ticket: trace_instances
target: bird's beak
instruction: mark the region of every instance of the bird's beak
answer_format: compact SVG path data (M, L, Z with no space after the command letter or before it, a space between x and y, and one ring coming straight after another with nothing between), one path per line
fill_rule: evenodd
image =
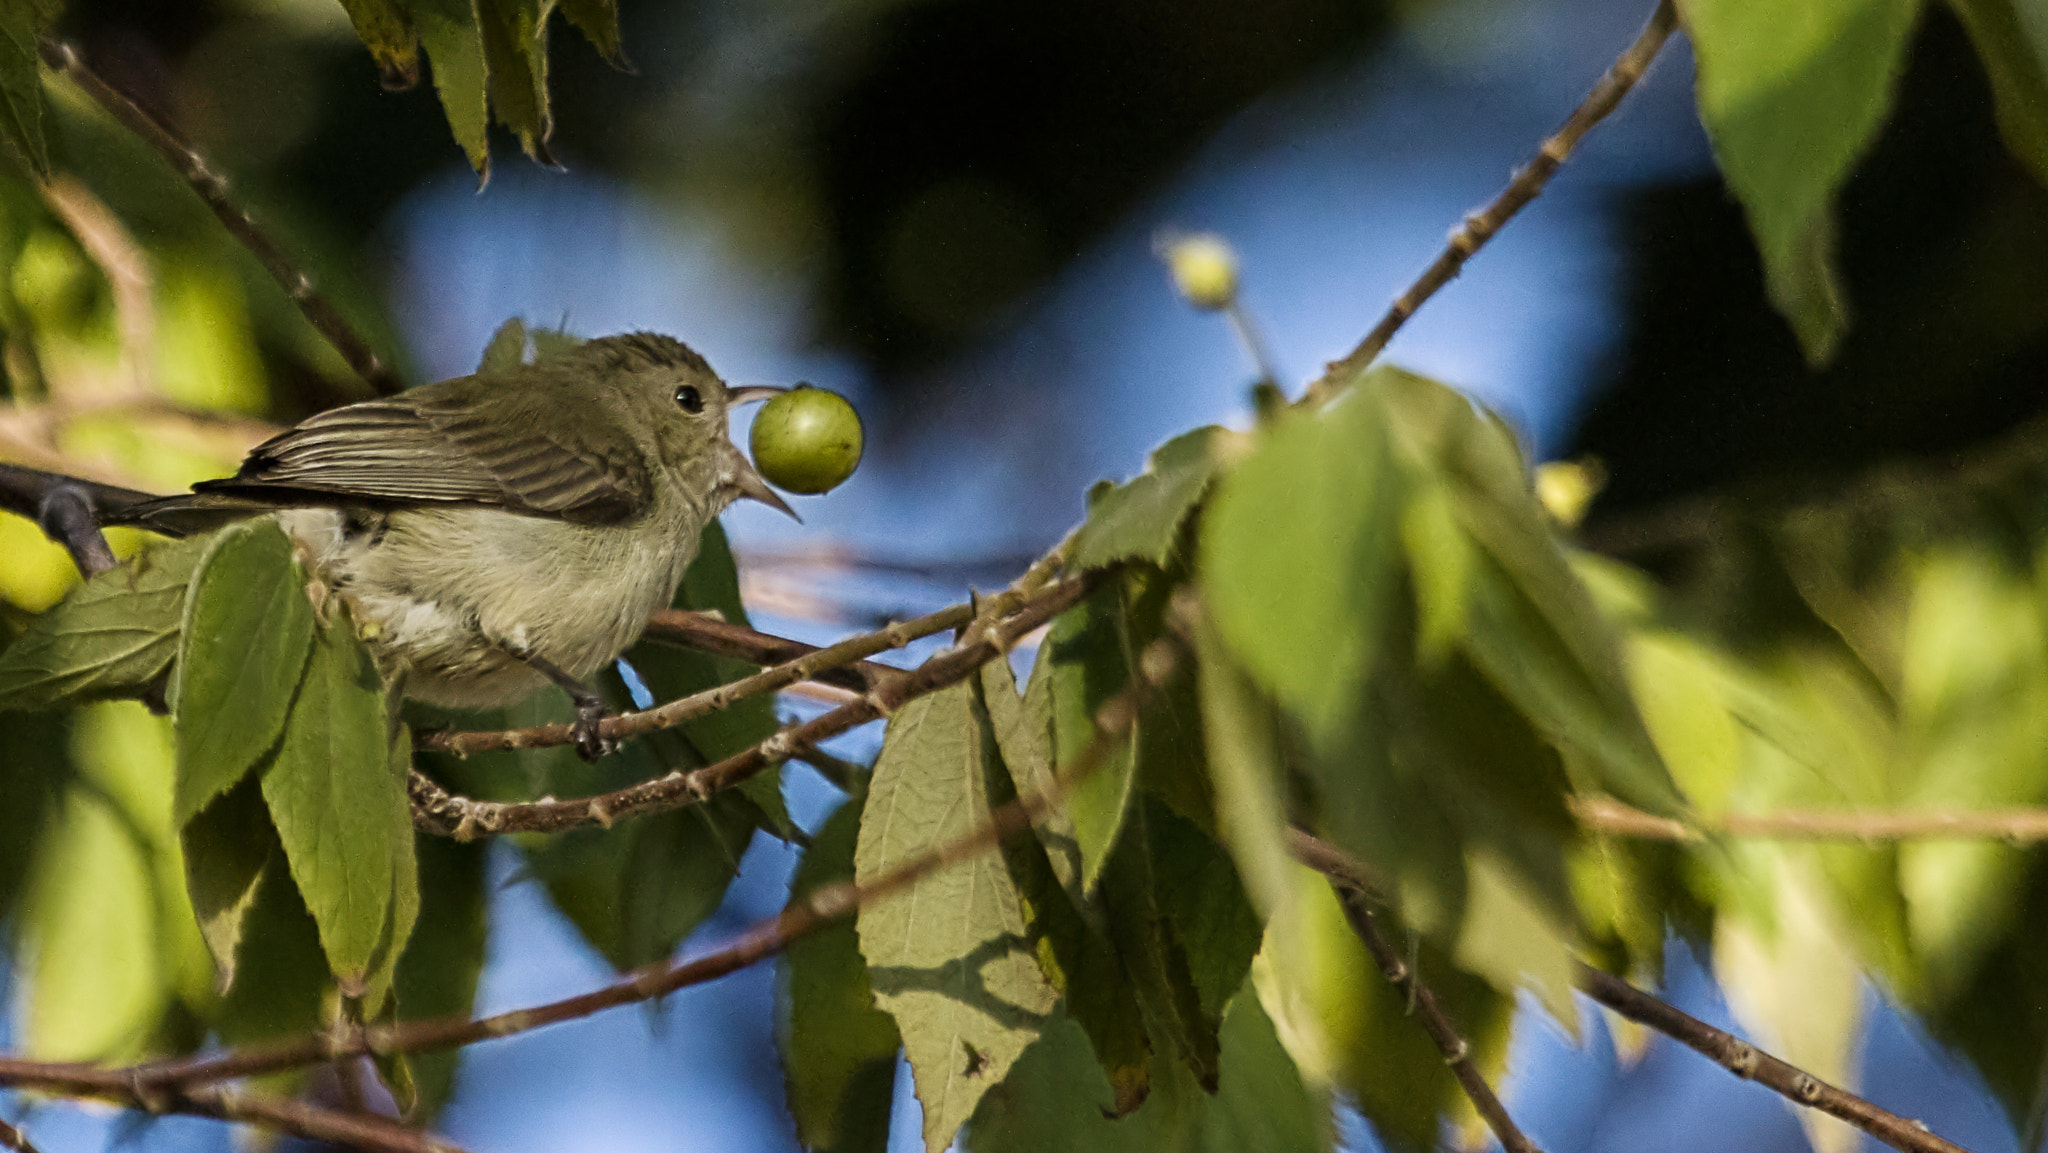
M729 440L722 440L719 445L719 486L723 490L734 494L735 498L749 498L781 511L802 524L802 519L780 496L773 491L740 449Z
M785 387L769 385L744 385L728 387L728 404L735 405L763 401L788 391Z

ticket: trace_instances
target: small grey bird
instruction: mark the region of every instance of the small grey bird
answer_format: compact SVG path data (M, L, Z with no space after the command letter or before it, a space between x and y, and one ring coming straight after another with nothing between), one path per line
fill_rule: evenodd
M728 388L700 356L672 337L635 333L601 338L515 368L485 371L321 413L252 450L234 477L198 483L189 495L100 503L99 519L183 537L253 515L274 513L323 581L348 605L385 673L407 698L453 707L482 708L514 704L551 682L566 690L577 706L576 745L586 759L604 751L596 728L606 708L586 681L638 639L651 612L670 604L706 523L738 498L752 498L795 516L727 436L727 407L783 391L772 387Z

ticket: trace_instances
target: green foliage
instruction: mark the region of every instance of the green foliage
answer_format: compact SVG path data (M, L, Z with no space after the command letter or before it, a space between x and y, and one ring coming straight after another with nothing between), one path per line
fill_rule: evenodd
M27 630L0 654L0 710L46 710L63 703L137 696L160 680L178 650L188 586L210 542L202 539L168 543L140 554L87 582L53 610L37 616Z

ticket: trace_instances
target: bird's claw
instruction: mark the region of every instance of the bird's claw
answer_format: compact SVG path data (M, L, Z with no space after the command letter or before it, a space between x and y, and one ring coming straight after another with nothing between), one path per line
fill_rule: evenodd
M619 741L601 733L600 724L611 714L602 701L578 702L576 719L572 726L572 741L579 756L588 763L617 749Z

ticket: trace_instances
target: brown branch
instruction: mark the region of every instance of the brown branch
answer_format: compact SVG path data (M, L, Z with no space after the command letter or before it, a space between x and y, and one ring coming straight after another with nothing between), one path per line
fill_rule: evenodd
M1575 961L1575 984L1583 993L1625 1017L1671 1037L1709 1057L1739 1077L1770 1087L1792 1102L1830 1114L1907 1153L1969 1153L1961 1147L1936 1136L1918 1122L1906 1120L1705 1023L1603 971ZM1345 908L1357 929L1355 906L1369 916L1368 892L1357 886L1370 872L1350 855L1305 831L1291 828L1288 841L1295 859L1331 879L1345 899ZM1368 941L1384 971L1389 961ZM1393 954L1392 963L1399 967L1401 958Z
M10 1150L14 1153L41 1153L20 1129L4 1120L0 1120L0 1149Z
M1161 638L1141 653L1137 675L1095 713L1090 741L1055 774L1052 788L1019 797L991 811L987 823L897 864L862 883L842 882L826 885L794 899L778 914L755 924L723 948L681 964L646 966L607 987L563 1000L480 1019L455 1017L367 1027L249 1048L210 1058L194 1058L109 1070L78 1064L47 1064L0 1059L0 1084L18 1084L71 1094L148 1093L260 1075L353 1056L423 1052L453 1048L588 1016L603 1010L653 999L731 974L778 953L798 938L910 887L934 873L970 859L1023 832L1068 797L1107 760L1109 753L1130 733L1145 702L1177 672L1184 655L1178 644Z
M671 609L654 612L642 637L765 666L793 662L823 650L819 647L734 624L705 613ZM973 616L973 606L964 603L911 621L894 623L869 635L880 640L873 652L902 647L917 639L966 624ZM863 660L845 666L821 667L804 678L857 692L870 691L901 675L904 670Z
M906 702L964 679L985 663L1006 653L1020 638L1078 602L1101 578L1099 573L1061 577L1025 593L1045 571L1035 566L1017 585L987 602L960 640L892 683L806 722L785 726L752 748L695 771L681 771L596 797L511 804L479 801L453 796L415 770L409 784L416 828L461 839L514 832L557 831L587 824L607 825L623 817L693 805L802 749L889 714ZM638 716L648 716L676 706L701 707L698 699L743 686L775 672L771 670ZM553 737L568 726L546 726L519 732ZM442 734L451 740L471 734Z
M1323 403L1339 388L1353 381L1384 349L1395 333L1420 306L1460 273L1465 263L1521 209L1536 198L1587 132L1611 112L1639 80L1678 24L1672 0L1661 0L1645 28L1574 111L1558 131L1542 142L1535 157L1515 174L1508 186L1485 208L1468 215L1451 236L1445 250L1401 296L1354 350L1326 367L1324 375L1308 387L1300 403L1311 406Z
M1435 994L1377 928L1372 907L1375 898L1366 880L1366 869L1333 846L1298 829L1289 829L1289 847L1298 860L1328 877L1351 927L1373 957L1384 978L1408 1001L1413 1013L1441 1054L1468 1100L1508 1153L1539 1153L1537 1146L1521 1131L1470 1056L1470 1046L1436 1000Z
M121 356L134 390L148 394L154 374L156 321L152 294L153 278L147 257L110 208L78 179L60 172L39 187L44 200L61 219L105 277L110 287L120 336Z
M1991 839L2024 844L2048 840L2048 808L1903 812L1856 812L1789 810L1770 813L1728 814L1715 823L1695 826L1645 813L1608 798L1574 798L1570 805L1579 821L1594 832L1640 839L1694 841L1713 835L1759 839L1890 841L1938 839L1978 840Z
M389 1118L370 1113L345 1113L300 1101L249 1094L226 1088L190 1087L173 1082L147 1084L124 1071L61 1063L43 1063L0 1057L0 1084L39 1089L48 1092L106 1101L153 1114L183 1114L254 1125L285 1134L375 1153L461 1153L459 1147ZM0 1121L0 1148L35 1153L34 1146L16 1129Z
M1586 994L1622 1016L1671 1037L1710 1058L1741 1079L1756 1081L1798 1104L1835 1116L1904 1153L1968 1153L1965 1149L1934 1134L1918 1121L1910 1121L1830 1084L1730 1034L1709 1025L1599 969L1580 963L1575 965L1577 986Z
M388 366L350 326L331 301L318 291L311 276L294 266L268 234L245 212L228 199L229 182L196 151L130 97L87 67L73 46L44 37L38 44L43 62L54 71L67 76L118 121L156 150L185 180L237 241L255 256L315 328L364 380L380 394L396 394L403 386Z

